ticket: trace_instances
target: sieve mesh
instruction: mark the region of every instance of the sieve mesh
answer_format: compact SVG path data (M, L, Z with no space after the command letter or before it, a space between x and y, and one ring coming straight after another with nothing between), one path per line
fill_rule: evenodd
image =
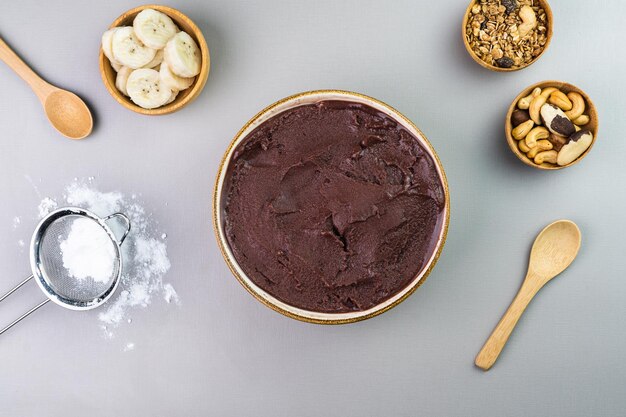
M106 231L99 223L92 219L84 216L69 214L60 217L49 223L43 232L37 254L39 267L42 277L54 293L72 303L88 303L98 299L108 291L114 284L120 271L119 250ZM91 277L80 279L73 277L64 265L61 243L67 239L73 223L76 219L86 219L98 224L99 228L114 248L117 255L117 260L110 276L104 282L95 280Z

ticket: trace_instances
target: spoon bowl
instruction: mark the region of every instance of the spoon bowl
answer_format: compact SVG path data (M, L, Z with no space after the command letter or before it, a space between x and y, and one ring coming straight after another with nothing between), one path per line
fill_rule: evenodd
M538 280L545 280L544 284L564 271L574 260L580 247L581 241L581 234L579 229L574 222L567 220L560 220L549 225L538 235L531 250L529 265L529 273L536 275Z
M528 305L535 295L545 284L565 270L577 256L581 243L581 232L575 223L569 220L559 220L549 225L540 232L532 247L527 275L517 295L475 359L475 365L486 371L490 369L497 359L509 338L515 326Z
M91 133L93 126L93 121L91 113L83 100L75 94L65 90L57 89L47 96L44 103L44 108L47 116L51 124L63 135L71 139L83 139Z

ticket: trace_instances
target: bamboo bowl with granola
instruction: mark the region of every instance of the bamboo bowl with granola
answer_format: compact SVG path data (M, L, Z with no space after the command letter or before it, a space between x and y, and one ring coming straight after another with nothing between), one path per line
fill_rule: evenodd
M553 18L551 8L546 0L471 0L463 18L462 35L465 46L469 54L477 63L486 68L498 72L508 72L521 70L529 66L538 60L548 48L553 34Z

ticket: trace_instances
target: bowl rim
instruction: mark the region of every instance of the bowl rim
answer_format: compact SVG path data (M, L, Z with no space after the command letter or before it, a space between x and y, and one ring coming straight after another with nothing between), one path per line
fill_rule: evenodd
M521 161L525 164L536 169L548 171L556 171L570 167L579 163L587 156L595 144L597 139L599 127L599 120L595 105L587 93L578 87L570 83L557 80L545 80L534 84L527 87L520 92L513 101L508 110L505 119L505 135L509 148L517 157ZM521 98L528 96L537 87L541 88L554 87L574 91L582 95L586 103L586 109L585 113L589 115L590 119L595 121L595 127L592 131L593 135L593 139L591 144L587 150L579 157L566 166L550 165L537 165L518 149L518 141L512 137L512 127L511 118L512 114L517 108L517 104Z
M154 109L145 109L135 104L129 99L121 93L109 79L104 68L108 66L112 69L108 58L104 55L101 43L99 49L99 68L102 80L106 88L112 97L124 107L137 113L148 115L163 115L172 113L181 109L196 99L206 84L210 70L210 52L202 31L198 27L188 16L178 10L168 6L153 4L148 4L133 8L119 15L110 25L109 29L119 27L123 21L143 10L150 8L166 14L171 18L183 21L192 29L190 35L196 39L202 55L201 65L201 69L187 95L179 101L175 100L171 103L165 105Z
M501 68L487 63L478 57L469 44L466 35L466 29L472 7L479 1L477 0L471 0L463 16L461 32L463 42L467 51L474 61L485 68L495 72L513 72L522 70L530 66L539 60L547 50L550 45L553 35L553 14L550 6L547 0L537 0L546 13L548 25L547 26L547 40L542 52L531 61L523 66L516 68Z
M230 143L221 161L215 182L213 197L213 228L223 257L232 273L243 287L259 301L268 307L288 317L305 322L319 324L344 324L358 322L381 314L398 305L412 294L428 277L438 260L445 244L449 225L450 209L450 199L447 179L439 157L425 135L407 118L392 107L381 101L365 95L343 90L313 90L292 95L277 101L259 112L242 127ZM382 111L400 123L417 137L433 159L444 189L445 202L441 228L435 248L429 260L406 287L388 299L367 310L344 313L324 313L298 308L279 300L256 285L243 271L238 265L225 238L222 223L222 191L229 165L235 149L255 128L266 120L286 110L306 104L331 99L364 103Z

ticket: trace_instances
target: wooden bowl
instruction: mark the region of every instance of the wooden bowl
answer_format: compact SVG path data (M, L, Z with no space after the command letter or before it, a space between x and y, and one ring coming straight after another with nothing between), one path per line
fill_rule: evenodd
M466 36L466 29L469 18L471 15L472 8L479 0L472 0L469 5L464 15L462 26L462 38L466 49L472 58L483 67L496 72L511 72L523 69L535 63L545 52L549 47L553 34L553 14L547 0L538 0L537 2L540 7L544 9L547 17L547 41L541 53L530 62L517 68L502 68L489 64L484 61L474 52L469 43Z
M523 90L514 100L507 112L505 122L505 136L510 149L525 164L537 169L546 170L559 170L577 164L590 152L596 141L599 123L597 111L595 105L587 94L576 86L565 82L553 80L548 80L530 86ZM543 89L549 87L555 87L566 94L570 92L576 92L582 95L586 104L584 114L589 116L590 122L586 125L580 127L589 130L593 133L593 140L589 148L577 159L565 166L561 166L548 164L537 165L522 152L518 149L518 141L512 137L512 128L511 117L514 110L517 109L517 104L520 99L529 95L536 87Z
M268 307L291 318L306 322L320 324L343 324L356 322L376 316L396 306L412 294L426 279L438 260L446 239L449 222L450 205L448 184L441 162L432 146L421 131L408 119L396 110L384 103L373 98L361 94L337 90L321 90L301 93L281 100L264 109L249 121L237 134L226 151L219 168L213 196L213 223L219 247L230 270L245 289L259 301ZM390 298L367 310L347 313L324 313L302 309L286 303L276 298L258 286L250 279L239 265L230 248L224 231L223 210L224 199L223 190L227 177L230 162L238 145L257 127L267 120L289 109L318 102L323 100L334 100L355 102L368 105L391 117L415 136L433 159L444 189L445 205L441 229L437 238L437 243L428 261L408 285Z
M203 35L198 27L194 24L192 20L178 10L166 6L156 5L143 5L130 10L121 15L108 27L131 26L136 15L144 9L153 9L168 15L181 30L187 32L197 44L201 52L201 69L193 83L188 89L180 91L175 101L155 109L145 109L137 105L119 91L115 85L116 73L100 47L99 60L100 73L105 86L111 95L124 107L135 112L147 115L162 115L172 113L181 109L196 99L204 87L206 83L210 67L210 57L209 50Z

